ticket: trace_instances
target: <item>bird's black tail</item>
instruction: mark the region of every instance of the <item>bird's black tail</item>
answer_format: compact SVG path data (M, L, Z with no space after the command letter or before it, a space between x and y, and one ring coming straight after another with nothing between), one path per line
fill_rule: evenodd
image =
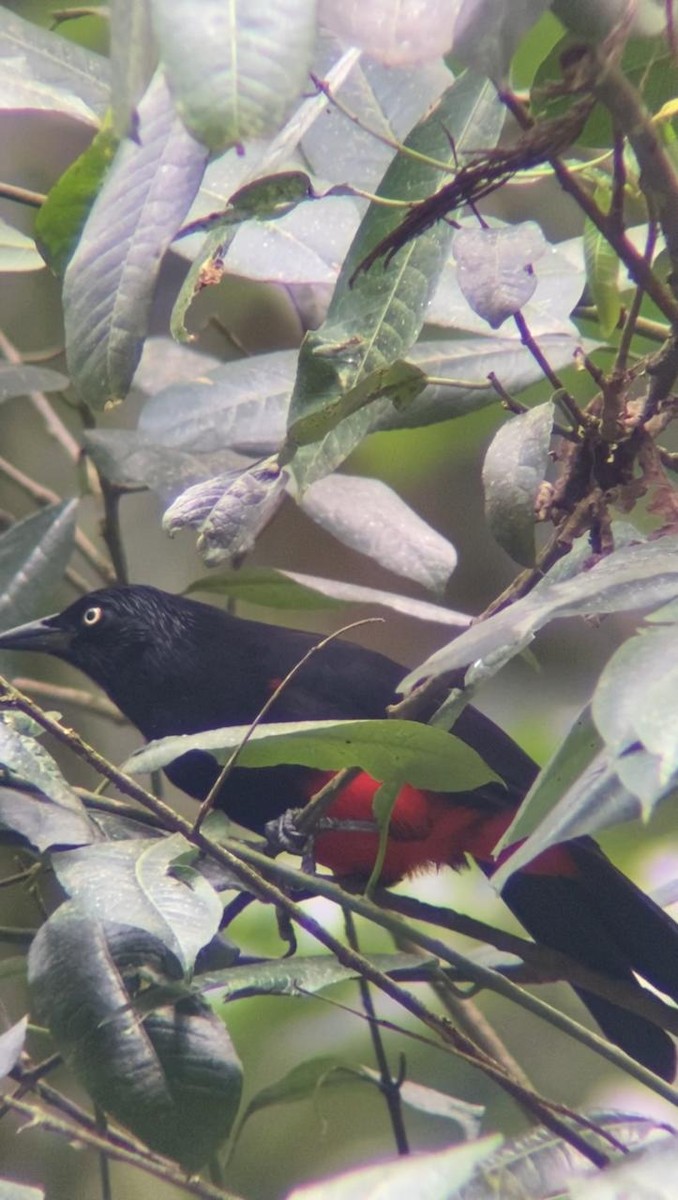
M567 954L572 958L614 980L636 983L634 972L672 999L678 1000L678 926L666 913L611 864L594 842L584 838L566 844L575 871L563 876L519 871L509 879L502 892L503 899L529 933L540 943ZM637 1061L665 1079L672 1080L676 1072L676 1049L670 1037L653 1023L583 989L575 989L607 1037Z

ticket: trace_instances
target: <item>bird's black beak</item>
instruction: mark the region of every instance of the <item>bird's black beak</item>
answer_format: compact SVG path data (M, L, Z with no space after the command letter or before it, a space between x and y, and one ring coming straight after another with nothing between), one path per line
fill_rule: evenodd
M35 651L60 656L67 652L72 640L72 633L55 624L55 616L45 618L24 624L0 634L0 651L9 650Z

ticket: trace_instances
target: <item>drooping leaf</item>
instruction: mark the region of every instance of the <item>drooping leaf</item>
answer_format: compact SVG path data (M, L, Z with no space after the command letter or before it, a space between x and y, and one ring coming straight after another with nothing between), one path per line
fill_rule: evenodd
M77 245L85 223L118 147L118 139L107 116L89 146L64 172L51 189L36 218L35 229L39 247L45 260L55 274L62 276Z
M414 722L394 720L328 721L267 724L256 728L238 757L240 767L259 767L288 762L335 771L347 766L358 766L376 779L406 781L416 786L437 790L471 790L496 777L475 751L445 731ZM128 760L126 768L134 773L157 770L193 748L206 750L223 762L242 744L250 726L223 728L199 734L160 739L139 750Z
M558 581L548 574L530 594L462 634L452 643L438 651L408 675L401 686L408 691L424 678L440 674L473 663L484 663L488 672L494 671L529 644L538 630L553 619L591 613L618 612L656 606L675 596L678 585L678 538L672 535L654 541L623 546L587 570Z
M554 407L551 401L510 419L496 433L486 453L482 475L485 498L485 512L490 530L501 547L523 566L532 566L535 559L535 506L538 490L545 478L553 421Z
M306 83L315 34L314 4L309 0L283 0L271 6L264 0L251 0L244 6L226 6L219 0L201 0L199 21L192 0L176 0L169 6L161 0L151 0L151 11L161 59L177 109L190 132L212 150L218 152L277 127Z
M619 283L620 260L617 254L593 223L587 218L584 225L583 242L587 281L598 316L601 333L607 339L615 328L620 316L622 307ZM607 211L611 197L607 188L607 205L601 204L600 189L597 189L596 202Z
M522 309L536 291L537 280L533 265L545 252L547 245L540 228L533 222L524 222L518 225L499 229L460 229L452 242L452 251L458 266L459 285L471 308L495 330L508 318Z
M550 813L561 798L592 764L602 749L602 741L594 726L588 705L576 719L563 742L558 748L539 774L511 824L494 849L496 853L530 835Z
M195 858L198 854L182 836L175 835L168 838L138 839L107 842L53 855L52 864L58 879L67 894L78 901L82 909L94 916L100 914L108 921L132 925L145 930L154 938L163 943L181 964L184 974L191 971L198 953L218 932L223 906L216 893L198 871L184 865L179 876L172 870L179 859Z
M468 615L427 602L381 590L300 573L271 568L244 567L228 575L204 577L189 586L186 592L205 592L238 598L250 603L277 608L302 609L342 605L346 603L371 604L386 608L420 620L463 628L470 624L471 619Z
M69 500L46 508L18 522L0 536L0 629L9 629L36 616L60 580L72 552L77 501Z
M187 525L198 529L197 547L207 565L237 562L253 548L258 535L274 516L284 499L287 477L274 461L268 461L243 471L232 472L192 486L178 497L166 511L163 518L163 527L171 536L180 528Z
M37 1018L48 1026L64 1058L93 1100L153 1149L179 1161L187 1171L196 1171L215 1151L229 1131L239 1104L242 1070L225 1027L197 998L189 997L139 1016L132 1003L124 980L134 981L132 970L151 969L156 980L166 973L169 957L163 944L136 928L91 918L73 900L61 906L36 935L29 954L29 979Z
M444 262L450 231L444 223L433 226L424 236L413 241L385 267L353 276L366 255L401 219L399 210L371 204L345 260L326 319L320 329L307 335L302 345L289 419L290 428L300 419L324 410L368 375L405 357L420 333L428 304ZM451 162L450 144L453 139L458 153L471 144L494 145L504 118L487 83L466 73L450 87L428 117L412 131L405 145L435 157ZM318 446L295 451L291 467L301 489L337 466L379 418L380 411L391 407L389 399L383 399L343 420ZM443 178L443 172L398 154L378 187L380 196L408 201L433 191Z
M157 53L153 35L149 0L111 0L109 6L110 38L111 94L112 126L118 139L132 133L136 107L150 83L157 61Z
M343 543L375 560L388 570L417 582L430 590L439 592L443 590L456 566L457 556L453 546L425 522L391 489L381 481L340 474L333 474L317 481L306 490L300 501L302 509L313 520Z
M64 281L64 305L67 358L72 381L79 396L94 410L126 396L138 362L146 330L156 277L163 256L195 194L204 168L205 152L185 131L174 114L163 79L157 75L138 107L135 136L122 141L109 172L106 184L95 201L77 248L68 265Z
M581 241L579 237L545 247L534 276L536 286L532 296L521 309L531 333L541 341L544 334L569 334L574 337L579 337L569 316L582 295L586 282ZM427 311L427 323L487 335L487 322L475 313L460 288L456 264L451 253L445 263L438 286ZM461 217L459 223L462 229L478 227L475 219ZM506 224L497 218L487 218L491 229L507 228ZM511 337L517 333L509 323L502 331L502 336Z

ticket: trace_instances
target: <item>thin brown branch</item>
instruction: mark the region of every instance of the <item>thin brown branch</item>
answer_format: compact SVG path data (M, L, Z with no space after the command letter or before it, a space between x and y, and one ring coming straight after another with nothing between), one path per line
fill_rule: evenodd
M116 724L125 725L129 722L114 704L102 695L97 695L83 689L53 684L27 677L15 676L12 681L15 687L41 700L56 704L69 704L106 718Z
M0 181L0 198L8 199L33 208L41 208L47 198L45 194L36 192L21 186Z

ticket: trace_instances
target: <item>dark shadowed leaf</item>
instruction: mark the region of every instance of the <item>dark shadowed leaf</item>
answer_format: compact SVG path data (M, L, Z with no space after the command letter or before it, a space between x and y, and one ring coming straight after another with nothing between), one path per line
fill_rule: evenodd
M17 836L41 855L57 847L78 846L89 844L99 835L95 825L89 821L85 812L79 813L38 793L0 785L0 826L9 833Z
M189 997L141 1016L135 1010L123 978L134 979L133 968L152 970L156 981L170 963L165 947L147 934L128 926L92 919L72 901L60 907L38 932L29 953L29 977L37 1019L45 1023L75 1076L99 1105L154 1149L177 1160L189 1171L195 1171L210 1157L229 1132L239 1104L242 1072L225 1026L197 998Z
M239 767L256 767L289 762L331 770L339 770L346 766L359 766L378 780L395 780L434 790L470 790L496 778L477 753L461 741L442 730L414 722L395 720L327 721L268 724L255 729L238 757ZM221 729L199 734L159 739L140 750L127 761L126 768L135 773L159 769L190 749L206 749L220 761L226 761L248 733L249 725Z
M28 365L16 365L8 363L0 363L0 402L28 394L33 391L41 391L46 392L62 390L68 386L68 378L59 372L50 369Z
M281 0L273 6L263 0L249 0L248 5L231 7L218 0L201 0L199 21L193 0L176 0L169 6L161 0L150 0L161 60L177 109L190 132L214 151L220 151L277 127L307 81L315 35L315 11L311 0Z
M19 1021L0 1035L0 1078L4 1079L18 1062L22 1053L25 1041L28 1017L24 1017Z
M501 1143L501 1137L495 1135L448 1149L391 1160L384 1160L380 1164L356 1169L344 1174L296 1188L288 1194L286 1200L380 1200L386 1194L390 1200L412 1200L413 1195L419 1200L453 1200L461 1194L460 1189L469 1179L474 1171Z
M552 402L547 402L509 420L496 433L486 453L482 475L485 498L485 511L489 527L498 544L522 566L533 566L535 555L535 504L538 490L545 477L553 422L554 408Z
M81 801L62 775L55 761L34 735L38 730L34 722L21 713L4 711L0 713L0 758L5 782L21 785L27 785L40 791L56 804L78 814L85 815Z
M304 338L290 412L290 424L331 407L364 377L403 358L417 339L446 254L451 229L444 223L437 224L402 250L385 268L381 262L375 270L353 275L369 251L402 220L399 210L371 204L345 260L324 325ZM428 117L413 130L406 143L409 147L450 162L452 140L458 153L470 145L494 145L504 120L496 96L487 83L466 73L450 87ZM376 415L372 404L339 424L318 446L297 451L291 463L296 478L302 488L336 467L371 427ZM430 193L443 180L443 172L397 154L378 189L384 197L409 201Z
M408 691L424 678L440 674L473 663L492 673L531 642L536 632L552 619L592 613L620 612L659 605L674 597L678 589L678 538L671 534L652 542L624 545L589 569L555 583L550 572L533 592L485 621L477 624L428 659L405 678L401 687Z
M0 536L0 629L9 629L30 619L38 614L60 580L72 552L77 504L74 499L46 508L18 522Z
M501 229L463 229L458 231L452 243L452 251L458 266L458 279L461 290L472 309L495 330L508 318L521 309L530 299L536 290L537 280L532 264L546 252L547 244L539 226L532 222L525 222L518 225Z
M228 575L203 577L187 588L189 594L196 591L235 597L251 603L273 608L298 609L332 607L348 603L377 605L420 620L466 628L471 620L469 616L428 602L389 592L335 580L272 568L245 567Z
M223 906L214 890L198 872L184 865L198 854L182 836L175 835L167 838L145 840L137 839L103 843L53 855L52 862L56 875L67 894L78 901L82 909L94 916L101 914L109 921L132 925L146 931L165 946L177 958L186 974L192 970L197 954L218 931ZM183 866L179 875L172 870L181 858Z
M317 481L306 490L299 503L309 517L343 543L374 559L387 569L421 584L431 591L443 591L456 565L457 556L453 546L425 522L390 488L379 480L336 474Z
M140 356L160 262L196 192L205 165L205 151L185 131L175 115L162 77L157 75L138 107L135 137L122 141L109 172L108 178L93 207L76 250L69 263L64 280L64 303L67 357L74 386L84 401L95 410L127 395Z
M193 486L179 496L165 513L163 519L163 527L171 536L180 528L187 526L198 529L198 549L207 565L236 562L253 548L258 535L273 517L284 499L287 477L274 461L251 467L245 471L231 472Z
M109 102L109 65L106 59L20 17L3 6L0 10L0 108L35 108L57 112L94 124L97 116L102 116Z

